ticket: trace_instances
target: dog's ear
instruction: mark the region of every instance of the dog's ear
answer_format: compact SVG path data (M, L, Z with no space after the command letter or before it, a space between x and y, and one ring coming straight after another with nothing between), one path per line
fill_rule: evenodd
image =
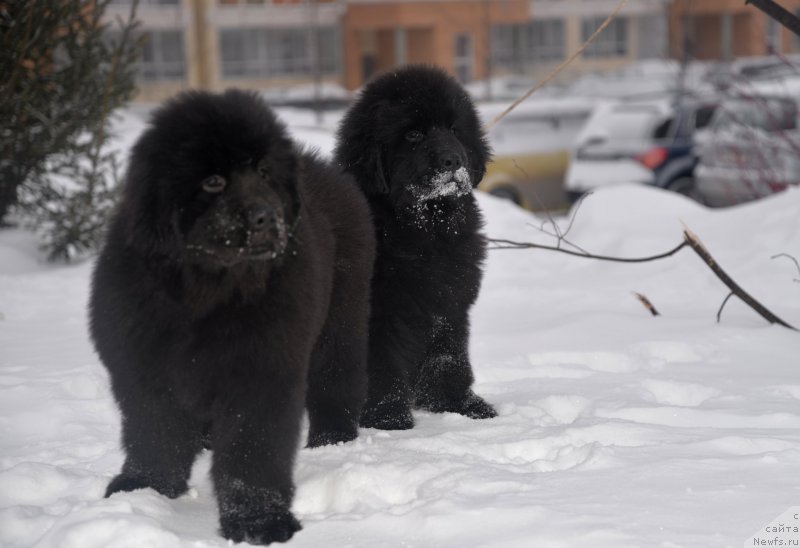
M363 96L351 108L345 117L337 133L337 143L334 152L335 160L341 170L353 176L361 189L367 195L375 195L388 194L389 188L388 181L379 132L384 103L381 101L370 103Z
M373 152L375 169L375 187L374 185L375 194L389 194L389 186L387 181L385 172L382 152L379 147L376 146Z
M472 188L477 188L480 183L484 177L486 173L486 160L475 157L471 160L471 180ZM479 152L476 156L480 156Z
M286 180L286 191L289 197L289 202L286 208L287 217L286 221L290 226L295 224L300 215L300 210L302 206L302 200L298 189L298 185L301 178L305 177L306 172L305 163L302 156L298 153L293 155L287 159L288 164L288 168L290 172L289 176Z
M142 144L138 144L134 149L125 177L118 207L127 226L125 232L127 236L126 244L140 250L158 253L167 253L174 238L179 237L173 211L164 207L165 198L161 194L166 190L158 179L162 174L148 167L152 160L146 156L147 152Z
M491 161L492 155L491 149L485 132L478 121L476 125L475 137L475 141L474 145L469 153L470 160L470 167L472 178L472 185L475 189L482 180L485 175L487 168L487 163Z
M359 154L354 156L350 162L343 159L346 154L337 154L338 163L341 170L353 176L359 186L366 195L381 195L389 193L389 186L387 180L382 153L379 146L370 146L368 150L364 150Z

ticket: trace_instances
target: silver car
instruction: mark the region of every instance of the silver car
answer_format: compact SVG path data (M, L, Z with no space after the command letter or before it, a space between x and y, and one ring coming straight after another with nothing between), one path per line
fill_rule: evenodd
M580 134L571 156L565 184L568 195L573 201L585 192L598 190L603 187L625 183L639 183L675 191L696 198L693 172L696 162L694 134L708 125L716 107L716 99L686 99L677 103L671 97L658 100L617 102L598 107Z

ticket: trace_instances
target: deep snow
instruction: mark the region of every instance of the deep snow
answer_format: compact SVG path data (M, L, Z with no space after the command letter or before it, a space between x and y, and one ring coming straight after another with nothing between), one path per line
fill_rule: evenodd
M492 250L487 263L483 291L473 314L471 352L477 379L476 390L499 408L499 418L476 422L457 415L418 414L415 430L391 433L365 429L357 441L341 446L300 451L296 470L297 492L294 510L305 526L289 544L296 547L662 547L742 546L745 540L800 500L797 476L800 460L800 334L777 326L770 326L739 302L729 301L719 325L714 318L727 290L689 249L667 260L637 265L606 263L537 250ZM102 499L106 483L120 468L119 417L110 394L107 376L88 342L85 311L91 261L73 266L44 266L30 234L7 229L0 232L0 540L3 547L214 547L228 544L217 533L217 514L208 477L209 455L204 453L195 467L190 494L173 501L145 490ZM598 192L583 203L568 239L595 253L634 257L664 251L679 243L684 223L697 233L728 273L786 321L800 327L800 276L790 260L769 258L781 252L800 257L800 190L726 210L708 210L677 195L641 187L617 187ZM547 221L491 197L480 195L490 237L555 243L535 228ZM308 115L282 110L297 136L329 150L331 131L301 129ZM663 315L653 318L631 294L645 293ZM122 124L126 144L142 126L130 115Z

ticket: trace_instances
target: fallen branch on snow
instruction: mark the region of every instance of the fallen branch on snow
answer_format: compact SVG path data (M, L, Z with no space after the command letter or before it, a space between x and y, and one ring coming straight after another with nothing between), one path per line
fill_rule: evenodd
M653 316L659 316L660 314L654 306L646 296L635 291L634 294L647 310L650 311Z
M696 235L687 228L684 232L684 236L685 240L689 245L704 261L719 279L730 289L732 293L749 306L765 319L771 323L775 323L796 331L797 329L780 319L745 291L732 279L723 270L702 243Z
M489 249L541 249L563 253L573 256L606 261L628 263L643 263L662 259L672 256L685 247L691 248L706 264L723 283L729 288L731 292L723 303L717 315L719 321L722 309L731 295L735 295L763 318L772 324L777 324L796 331L798 330L794 327L782 320L740 287L719 265L695 234L687 228L683 232L684 240L674 248L664 253L645 257L633 258L624 258L600 255L570 250L564 248L526 242L520 242L503 239L487 239L491 243L495 245ZM651 313L656 309L652 308Z

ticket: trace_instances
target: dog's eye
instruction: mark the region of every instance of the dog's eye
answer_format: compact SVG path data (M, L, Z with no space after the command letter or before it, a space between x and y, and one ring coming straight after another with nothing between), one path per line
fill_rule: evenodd
M410 130L405 135L406 140L412 143L416 143L421 141L423 137L423 133L417 130Z
M261 159L256 165L256 170L258 174L262 179L266 179L268 177L269 171L268 167L268 163L266 159Z
M217 175L212 175L204 180L202 183L202 187L205 192L216 194L217 193L221 193L225 188L227 183L225 179L221 176Z

